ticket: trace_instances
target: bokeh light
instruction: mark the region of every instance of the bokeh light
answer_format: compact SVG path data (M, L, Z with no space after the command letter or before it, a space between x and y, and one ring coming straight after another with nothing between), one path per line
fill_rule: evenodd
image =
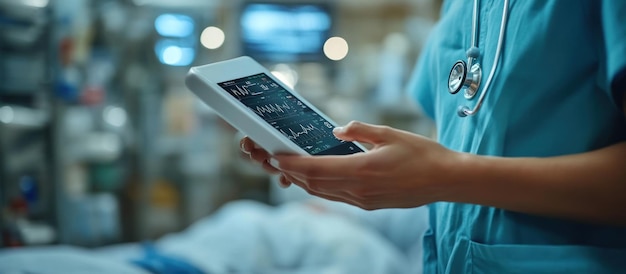
M348 44L346 40L340 37L331 37L325 42L324 47L324 52L327 57L332 60L337 61L344 59L347 55L349 50Z
M216 49L222 46L225 40L225 35L223 31L219 28L212 26L211 26L204 29L201 34L200 41L203 46L209 49Z

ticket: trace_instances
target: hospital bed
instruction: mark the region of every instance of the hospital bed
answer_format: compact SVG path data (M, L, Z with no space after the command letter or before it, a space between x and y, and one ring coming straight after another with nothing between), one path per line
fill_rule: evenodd
M343 204L314 199L290 202L275 207L252 201L236 201L226 204L212 215L200 220L181 232L169 234L153 242L123 244L91 249L68 246L55 246L0 250L0 273L154 273L273 273L303 273L422 273L421 238L427 227L427 212L425 208L366 211Z

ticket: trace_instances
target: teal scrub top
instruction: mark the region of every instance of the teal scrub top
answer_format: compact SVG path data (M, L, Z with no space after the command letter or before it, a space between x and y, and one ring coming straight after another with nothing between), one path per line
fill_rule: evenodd
M626 70L626 0L621 0L511 0L503 50L498 68L481 110L474 116L459 118L457 108L463 104L473 108L478 96L468 101L462 94L450 95L447 88L448 75L455 60L466 60L465 52L471 44L473 0L444 1L441 17L424 48L409 86L410 91L425 113L436 121L439 143L452 150L477 154L511 157L545 157L590 151L626 140L626 123L620 99L626 89L623 83ZM523 214L486 206L454 203L435 203L430 206L430 229L424 237L425 273L626 273L626 229ZM481 0L480 5L479 37L480 59L484 76L489 73L494 59L502 16L503 0Z

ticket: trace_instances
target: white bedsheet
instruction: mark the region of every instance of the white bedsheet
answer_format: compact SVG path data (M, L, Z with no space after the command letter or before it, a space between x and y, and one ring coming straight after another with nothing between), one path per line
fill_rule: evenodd
M154 243L157 250L166 255L182 259L207 273L282 273L299 274L314 273L318 274L351 273L421 273L421 236L425 228L425 209L376 211L370 212L339 204L323 203L321 207L311 207L308 203L296 202L274 207L251 201L238 201L227 204L211 216L197 222L184 231L163 237ZM83 249L67 247L30 248L18 250L0 250L0 273L146 273L129 262L143 256L140 244L126 244L96 249Z

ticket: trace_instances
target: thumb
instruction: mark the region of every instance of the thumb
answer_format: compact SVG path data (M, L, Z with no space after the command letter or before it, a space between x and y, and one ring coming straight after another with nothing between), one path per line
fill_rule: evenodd
M353 121L343 127L338 127L334 128L333 132L336 137L342 140L347 141L355 141L367 143L372 144L378 144L385 143L389 138L392 132L390 128L385 126L373 125L356 121Z

